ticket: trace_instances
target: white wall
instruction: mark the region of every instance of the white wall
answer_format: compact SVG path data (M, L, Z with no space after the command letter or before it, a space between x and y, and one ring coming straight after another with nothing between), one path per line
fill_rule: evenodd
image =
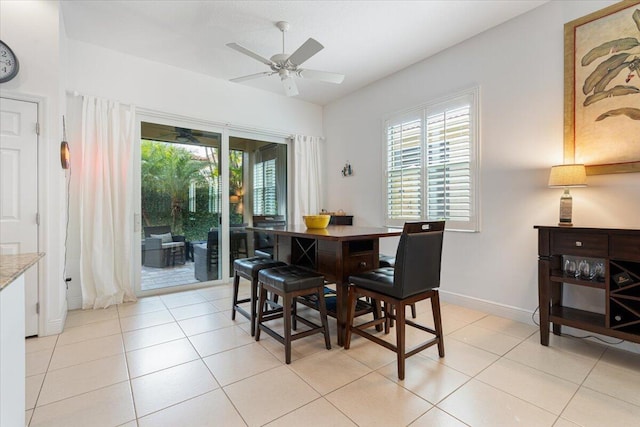
M498 313L526 321L537 306L537 234L532 226L557 224L560 191L546 188L550 166L563 163L563 24L613 3L603 1L581 2L554 1L384 79L325 107L325 132L327 143L325 208L332 210L342 209L355 215L355 225L383 225L382 118L386 115L477 84L481 91L481 233L446 233L443 260L442 290L444 298L491 309ZM574 201L574 223L589 226L640 228L640 173L588 177L589 187L572 190ZM339 172L347 159L351 161L355 174L344 179ZM385 239L380 250L394 254L398 239ZM393 53L386 53L385 60L393 60ZM492 303L488 305L477 300L487 300Z
M139 108L144 108L198 119L284 132L320 136L322 131L322 108L314 104L219 79L154 62L82 42L69 39L69 70L68 89L77 91L82 94L93 95L135 104Z
M0 86L0 95L32 100L40 103L39 111L40 131L37 166L34 159L34 168L39 172L39 209L41 220L39 231L39 251L47 253L39 263L40 336L61 332L66 314L66 298L63 277L64 253L65 196L64 175L59 162L59 144L62 137L61 126L64 101L60 95L63 70L60 59L61 43L58 3L44 0L31 1L2 1L0 19L0 38L13 49L20 61L20 71L16 78Z

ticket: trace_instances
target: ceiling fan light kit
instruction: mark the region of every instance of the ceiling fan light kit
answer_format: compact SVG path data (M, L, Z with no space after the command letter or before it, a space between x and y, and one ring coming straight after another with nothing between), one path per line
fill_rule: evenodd
M285 32L289 30L290 24L284 21L278 21L275 26L282 32L282 53L275 54L268 59L236 43L228 43L227 46L270 67L271 71L267 71L231 79L232 82L240 82L257 78L278 74L283 85L286 96L294 96L299 94L294 78L295 77L317 80L336 84L340 84L344 79L345 75L337 73L315 70L304 69L300 68L303 63L323 49L323 45L312 38L310 38L295 51L290 55L285 52Z

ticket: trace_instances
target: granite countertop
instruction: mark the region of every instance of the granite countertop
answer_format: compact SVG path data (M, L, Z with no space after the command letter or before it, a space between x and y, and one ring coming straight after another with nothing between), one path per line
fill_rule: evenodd
M22 253L24 254L10 255L0 255L0 291L11 283L29 268L34 265L37 261L43 257L45 253Z

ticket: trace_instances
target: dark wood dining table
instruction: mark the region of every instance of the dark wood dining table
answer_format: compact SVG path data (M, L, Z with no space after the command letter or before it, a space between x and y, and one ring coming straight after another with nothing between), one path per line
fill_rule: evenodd
M402 229L371 227L337 226L331 225L324 229L309 229L302 225L290 225L276 227L247 227L247 230L259 231L274 234L275 238L274 251L274 259L290 264L303 266L323 274L328 282L336 284L337 304L336 311L338 344L343 345L344 341L347 304L347 293L348 279L350 275L377 268L379 264L379 238L401 236Z

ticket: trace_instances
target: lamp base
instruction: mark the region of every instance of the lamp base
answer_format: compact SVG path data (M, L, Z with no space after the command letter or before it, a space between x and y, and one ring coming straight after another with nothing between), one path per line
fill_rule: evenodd
M569 188L565 187L564 192L560 199L559 222L559 226L572 226L572 198L569 191Z

